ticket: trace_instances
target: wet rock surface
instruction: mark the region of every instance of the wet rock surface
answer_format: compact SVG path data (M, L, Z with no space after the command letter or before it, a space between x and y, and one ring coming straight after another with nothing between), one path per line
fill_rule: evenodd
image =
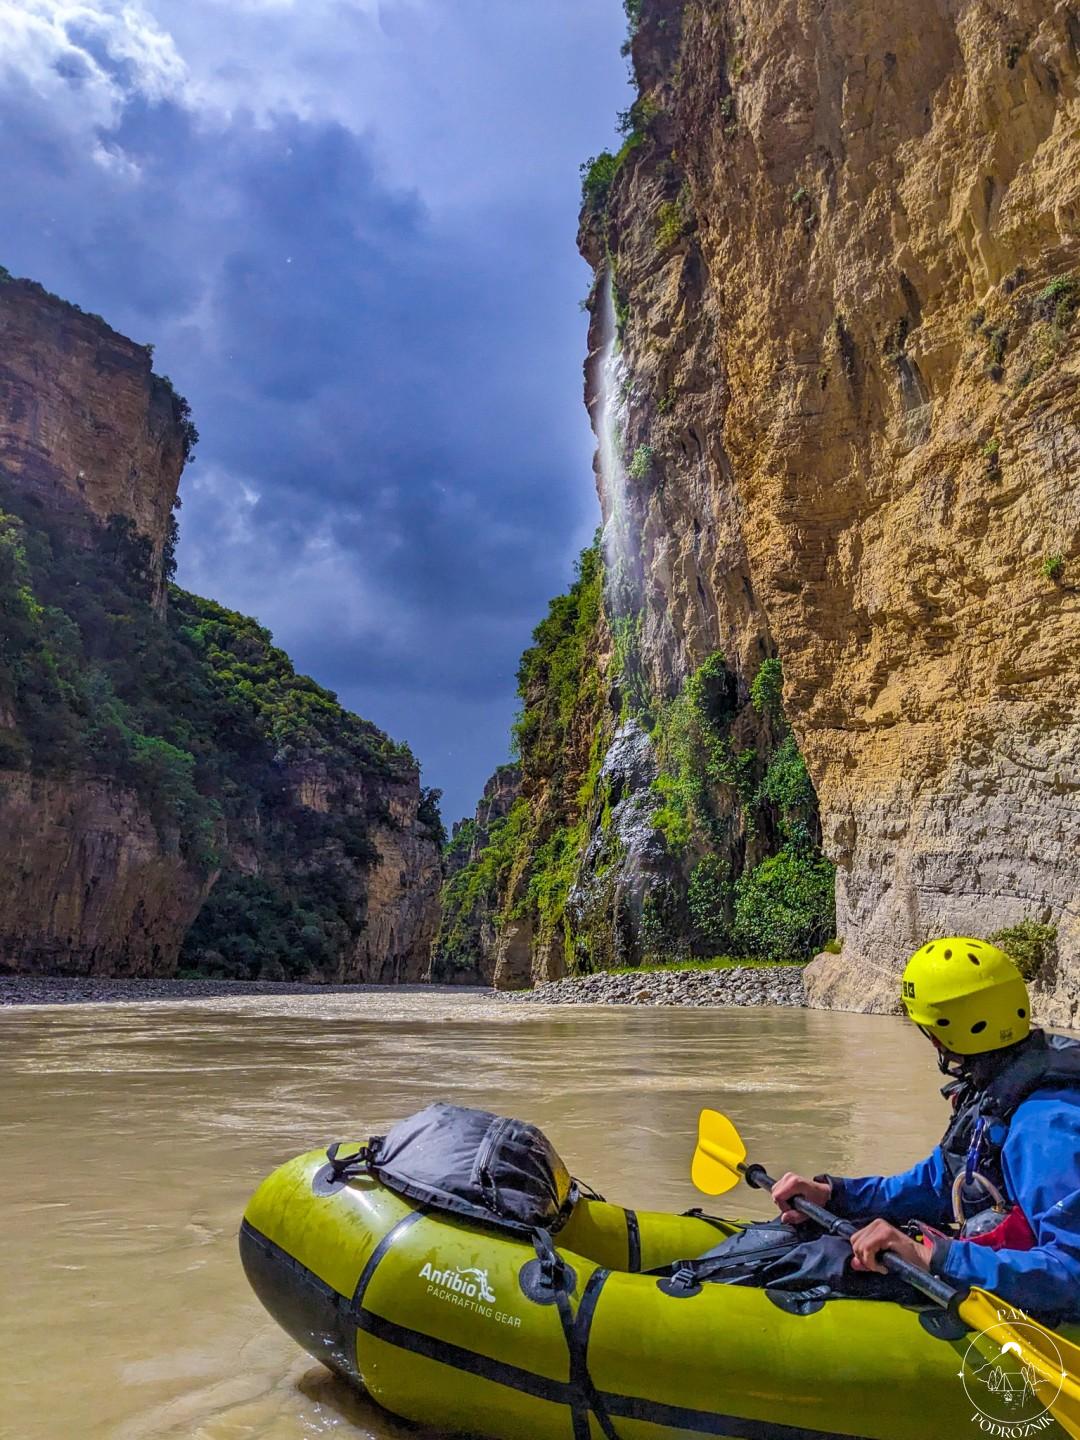
M567 913L578 939L579 961L590 955L592 963L616 967L634 964L640 960L639 935L644 896L668 868L667 850L652 818L659 802L653 786L659 772L649 734L635 718L618 727L601 767L599 795L606 797L609 814L607 826L597 820L589 839L578 878L568 897Z
M581 977L573 977L541 984L529 991L503 992L499 997L511 1002L554 1004L592 1004L678 1006L804 1006L801 966L750 967L740 966L729 969L652 971L640 973L619 973L603 972Z

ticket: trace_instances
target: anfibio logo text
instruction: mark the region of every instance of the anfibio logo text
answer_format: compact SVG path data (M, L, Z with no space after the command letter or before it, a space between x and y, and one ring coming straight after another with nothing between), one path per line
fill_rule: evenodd
M489 1273L486 1269L456 1267L438 1270L427 1261L419 1272L419 1278L427 1282L427 1293L444 1302L456 1305L502 1324L518 1328L521 1324L520 1316L509 1315L496 1308L496 1295L490 1284Z

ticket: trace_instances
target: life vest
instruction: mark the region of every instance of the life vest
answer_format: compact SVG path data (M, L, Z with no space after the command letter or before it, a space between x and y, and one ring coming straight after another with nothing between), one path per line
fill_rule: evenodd
M1015 1048L1015 1053L989 1082L979 1087L973 1080L959 1080L942 1091L953 1101L953 1116L940 1145L949 1179L954 1183L963 1175L964 1182L959 1189L965 1215L986 1209L988 1198L986 1189L973 1180L976 1175L983 1177L1002 1194L1006 1207L1015 1206L1015 1197L1009 1196L1001 1159L1012 1116L1026 1098L1040 1088L1069 1087L1077 1091L1076 1101L1080 1105L1080 1041L1036 1030ZM981 1235L978 1242L998 1248L996 1230ZM1008 1248L1029 1248L1020 1244Z

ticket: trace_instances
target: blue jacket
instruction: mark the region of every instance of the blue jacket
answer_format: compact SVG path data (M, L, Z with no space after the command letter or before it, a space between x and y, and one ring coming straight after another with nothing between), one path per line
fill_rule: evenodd
M1054 1087L1036 1090L1016 1108L1004 1136L1001 1161L1009 1198L1021 1208L1036 1238L1031 1250L994 1250L960 1241L937 1242L930 1269L959 1286L980 1286L1019 1308L1037 1311L1080 1314L1080 1099L1075 1089ZM939 1146L930 1157L903 1174L886 1178L834 1179L830 1209L849 1219L879 1217L898 1225L917 1219L939 1227L952 1221L950 1178Z

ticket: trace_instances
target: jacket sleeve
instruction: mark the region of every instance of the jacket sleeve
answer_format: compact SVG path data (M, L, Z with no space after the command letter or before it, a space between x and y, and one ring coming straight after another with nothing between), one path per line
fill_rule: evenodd
M847 1219L882 1218L894 1224L902 1224L912 1220L921 1220L934 1225L944 1224L951 1218L950 1191L944 1161L939 1147L932 1155L906 1172L892 1177L871 1177L852 1179L823 1176L832 1183L831 1210Z
M978 1285L1021 1309L1076 1314L1080 1292L1080 1111L1072 1094L1046 1090L1031 1097L1015 1112L1001 1159L1010 1196L1021 1207L1035 1235L1035 1246L1028 1250L993 1250L960 1242L936 1242L931 1268L946 1279L965 1286Z

